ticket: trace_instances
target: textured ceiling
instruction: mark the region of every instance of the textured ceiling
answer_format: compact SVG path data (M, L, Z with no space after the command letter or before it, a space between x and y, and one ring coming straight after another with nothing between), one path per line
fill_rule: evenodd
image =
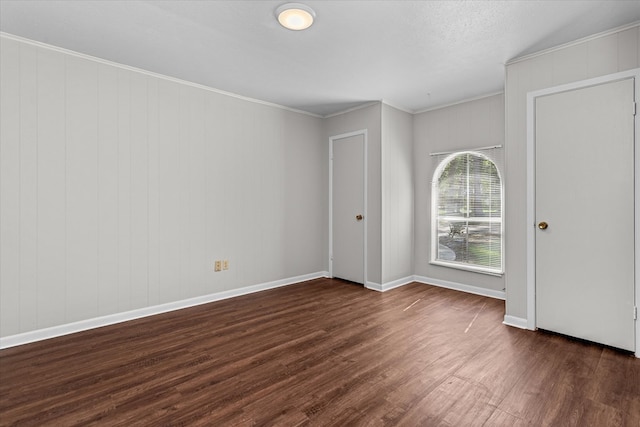
M70 1L0 0L0 31L219 89L325 116L366 102L381 100L408 111L414 112L503 90L504 64L510 59L640 20L640 1L303 1L317 12L316 23L306 32L293 32L280 27L274 17L274 10L286 1L162 1L74 0Z

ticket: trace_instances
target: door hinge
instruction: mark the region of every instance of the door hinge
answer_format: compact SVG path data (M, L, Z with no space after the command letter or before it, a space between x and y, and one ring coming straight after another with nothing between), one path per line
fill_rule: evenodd
M637 112L637 104L636 102L632 102L632 115L635 116Z
M637 306L634 306L634 312L633 319L636 320L637 320L638 310L637 311Z

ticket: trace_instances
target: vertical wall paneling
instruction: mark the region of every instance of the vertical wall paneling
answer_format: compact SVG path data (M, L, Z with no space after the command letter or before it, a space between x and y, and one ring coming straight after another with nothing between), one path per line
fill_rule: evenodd
M63 97L65 101L64 120L66 132L66 175L66 248L67 252L66 265L66 323L97 316L98 312L97 287L98 228L97 173L98 165L97 144L97 63L69 56L66 60L65 86L66 92Z
M318 157L327 159L323 155L322 144L309 144L310 139L304 133L309 131L309 127L300 125L285 127L282 112L274 112L279 117L276 121L277 126L274 130L282 142L285 156L277 159L280 163L276 165L280 172L277 185L278 195L282 200L283 206L292 206L292 209L283 209L279 214L278 220L279 233L284 240L284 264L283 268L292 269L298 274L307 269L307 259L304 253L292 250L291 242L296 240L298 236L305 235L306 223L314 217L324 213L326 204L320 195L325 186L311 191L304 188L304 181L299 178L308 173L317 174L321 176L327 161L317 164L309 159ZM314 257L322 259L325 252L322 239L315 248ZM301 202L296 204L291 203L298 197ZM296 196L300 194L306 194L306 198ZM319 129L314 133L320 135ZM285 137L291 136L290 140Z
M241 117L242 129L239 135L241 139L238 144L238 150L233 157L237 159L236 169L232 175L240 184L241 194L237 201L239 210L238 214L242 226L238 226L235 230L242 248L247 247L246 251L238 261L240 265L239 276L240 283L251 283L252 278L262 274L264 263L269 261L259 257L260 252L259 248L263 245L262 234L259 227L262 197L261 198L262 183L256 181L259 167L255 160L259 157L257 141L253 138L254 118L242 114L243 106L237 103L238 113ZM247 163L256 166L250 169L246 167ZM255 242L253 246L249 247L251 241ZM253 193L255 198L250 198Z
M98 163L97 167L98 183L98 315L105 315L119 311L118 291L119 275L119 259L118 244L119 240L118 225L119 221L118 200L119 196L118 171L118 69L101 64L98 67L98 104L97 108L98 126Z
M278 228L276 213L277 209L276 203L270 204L269 199L275 199L276 195L274 185L277 179L278 171L271 152L268 151L264 145L259 142L259 138L255 138L254 155L262 160L257 165L252 181L252 185L256 185L260 188L257 197L257 204L261 207L259 220L253 219L253 223L257 225L255 230L263 248L269 241L281 248L282 242L281 236L274 233ZM279 261L283 259L272 254L265 253L261 265L261 274L265 277L277 277L276 272L279 268ZM257 136L259 127L264 126L269 132L273 132L272 126L273 122L267 122L264 108L259 111L255 116L250 128L252 136ZM281 143L275 139L274 144ZM271 225L265 228L266 223Z
M276 156L275 153L282 153L287 151L283 140L280 136L277 114L280 113L262 107L254 125L254 134L258 135L261 128L265 128L269 133L275 136L274 140L275 150L271 150L263 144L259 144L259 155L262 160L255 179L263 185L260 202L265 208L260 227L264 248L272 244L276 247L285 247L286 243L283 219L285 215L284 208L284 184L283 173L286 167L285 162L287 156ZM283 254L269 253L262 273L273 280L282 275L289 260ZM300 139L297 130L292 127L292 142Z
M191 243L189 239L188 231L194 208L191 203L193 195L190 180L190 155L192 151L192 136L194 130L189 127L191 107L195 96L191 88L179 87L179 113L178 117L179 123L179 134L177 144L177 163L178 170L177 179L179 188L177 192L178 214L179 218L177 234L177 240L179 248L178 269L179 278L184 285L178 289L179 298L184 298L188 295L186 292L188 283L192 287L193 274L189 269L191 255Z
M588 78L587 60L588 56L588 47L585 43L569 46L561 50L552 53L553 79L558 84L568 83L574 79L582 80Z
M234 197L238 209L237 213L240 223L235 230L237 238L242 247L246 248L246 252L238 259L239 275L238 280L243 284L251 283L253 278L259 276L262 272L265 259L259 257L259 249L263 243L261 234L258 225L260 221L259 214L262 210L260 193L261 183L256 182L255 178L257 174L258 165L256 161L259 155L256 151L257 141L252 138L253 117L242 114L242 105L238 102L233 103L240 118L241 126L238 133L239 140L235 143L236 150L232 157L236 160L235 169L231 177L238 183L239 194ZM256 168L247 168L248 164L252 164ZM255 193L255 199L250 198ZM255 213L256 217L252 218Z
M413 117L409 114L383 104L382 109L382 254L382 284L409 277L413 275L414 218L413 151Z
M0 333L5 334L18 333L20 325L20 290L19 286L20 280L20 188L14 184L19 182L20 174L20 95L20 48L15 42L3 40L0 51L0 89L2 93L0 133L0 231L2 238L0 242L0 291L2 295L0 302Z
M67 137L65 124L66 98L65 63L67 58L62 54L44 49L38 49L37 77L38 99L37 124L38 142L38 316L38 328L66 323L66 290L67 231L66 210L67 206L66 179L67 168L66 163Z
M117 229L118 243L118 306L120 311L127 311L133 308L131 302L131 238L132 234L131 219L131 177L132 173L131 166L131 94L130 85L131 73L126 70L118 70L118 84L117 93L118 97L117 136L117 146L118 150L117 157L118 197L117 201L118 211L118 225Z
M177 184L175 197L176 205L175 207L177 219L175 233L175 239L178 250L177 263L177 273L178 283L174 285L178 288L174 290L179 299L185 298L186 294L186 286L190 279L188 269L189 245L188 236L186 235L187 225L190 220L190 215L192 208L189 204L190 192L188 178L188 172L189 164L188 159L190 148L188 141L190 140L189 117L188 107L191 101L190 93L187 88L179 87L177 103L178 107L178 138L174 141L176 156L176 174L174 178Z
M148 154L148 109L147 76L132 73L130 77L130 167L131 191L130 195L131 245L131 274L130 281L131 291L130 296L132 309L143 307L148 305L149 235L149 222L148 201L149 187Z
M214 262L221 254L216 253L216 248L223 247L229 251L231 247L230 237L232 233L230 215L224 215L228 210L231 214L230 198L234 192L231 186L233 165L231 165L233 157L229 153L233 148L231 122L223 119L229 100L224 99L217 103L214 97L208 94L205 98L205 117L204 130L205 134L204 155L206 163L204 171L205 205L205 214L207 221L202 232L205 238L206 245L205 254L205 278L208 290L215 289L222 290L223 276L213 272ZM229 253L232 265L237 268L234 264L233 253ZM226 204L219 201L226 200ZM231 276L226 273L227 279Z
M40 329L119 315L125 312L320 272L327 269L323 244L327 237L325 148L321 119L216 93L190 84L151 75L2 35L0 179L0 334L3 338ZM213 273L213 260L229 259L230 270Z
M179 288L181 284L179 270L181 251L179 238L182 218L180 217L179 202L180 183L179 168L179 124L177 120L179 109L178 100L179 86L171 82L162 81L158 83L158 119L159 123L158 142L159 169L160 171L158 180L159 186L159 252L159 302L164 303L181 299Z
M640 31L636 28L633 28L617 33L617 44L615 47L617 55L617 68L621 70L632 69L639 63L640 47Z
M588 77L592 77L615 73L617 71L619 62L618 57L619 53L618 46L619 39L618 32L610 35L594 39L591 43L587 44L587 73Z
M275 130L283 142L284 157L273 157L279 162L276 167L280 170L278 178L282 184L277 184L278 196L282 198L283 206L290 206L289 210L281 208L278 219L279 234L284 237L284 268L294 271L297 276L311 268L310 259L325 259L328 242L324 244L327 235L313 245L308 244L302 252L294 243L302 236L308 236L308 224L317 222L328 223L328 208L328 176L327 156L324 150L326 143L317 143L309 137L310 133L321 135L320 126L310 127L315 121L309 118L292 126L287 126L282 112L275 112L278 116L278 126ZM313 183L311 188L307 176L324 176L326 172L326 179ZM325 160L317 163L317 157Z
M20 81L19 85L20 101L19 109L20 141L20 175L19 179L20 197L20 226L19 231L20 239L19 250L20 268L19 275L20 279L19 283L20 299L19 297L20 330L37 329L38 245L37 232L38 210L38 177L37 166L38 160L37 137L37 49L33 46L22 45L20 49Z
M188 184L187 188L191 209L189 213L189 226L187 230L189 246L186 269L187 273L184 277L191 282L194 289L198 294L207 294L207 285L206 281L207 275L208 260L206 246L206 235L203 231L206 227L206 199L207 189L205 176L207 159L205 149L205 100L206 96L204 92L193 89L189 108L188 127L191 131L189 150L187 158L188 162Z
M229 252L232 267L231 272L238 284L245 280L245 270L248 266L244 263L242 248L244 244L241 231L246 229L245 218L239 218L239 222L233 220L234 214L243 215L236 211L245 209L241 205L241 198L243 194L238 193L240 178L243 174L243 165L241 151L244 138L243 132L246 125L242 120L237 100L227 99L220 104L215 105L213 112L221 108L227 110L229 115L241 124L241 129L234 129L229 121L222 120L223 115L217 115L216 124L218 128L215 133L224 143L215 144L215 150L212 158L213 164L217 166L216 170L212 170L210 185L211 198L208 210L209 215L216 219L211 228L212 242L221 242L210 253L212 258L210 262L223 256L220 250ZM221 289L230 289L223 274L213 273L213 283ZM237 184L232 186L232 182Z
M149 305L157 305L159 301L159 235L160 231L159 224L159 148L158 144L159 136L158 79L147 79L147 152L148 156L147 161L147 176L148 194L147 198L148 210L148 259L147 264L148 272L147 281L148 293L147 297Z

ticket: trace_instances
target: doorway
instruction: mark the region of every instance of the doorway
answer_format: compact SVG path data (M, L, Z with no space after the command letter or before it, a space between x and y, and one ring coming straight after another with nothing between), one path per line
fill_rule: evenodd
M329 266L330 276L361 284L366 284L366 226L367 222L366 207L366 160L367 130L361 130L331 137L330 142L330 214L329 259Z
M533 199L529 211L529 244L534 243L530 253L529 308L529 322L533 321L533 329L539 328L631 351L636 350L636 302L637 204L637 191L634 187L638 160L634 152L635 106L635 80L633 75L619 74L529 94L530 148L530 195Z

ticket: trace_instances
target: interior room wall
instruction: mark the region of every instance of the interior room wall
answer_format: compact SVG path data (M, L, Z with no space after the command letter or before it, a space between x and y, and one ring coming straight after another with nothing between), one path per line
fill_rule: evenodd
M501 297L505 286L504 278L480 273L466 271L430 264L431 237L431 185L437 163L430 153L472 149L504 144L504 97L502 93L483 98L425 112L414 116L414 160L415 182L415 274L431 282L446 282L495 291L489 294Z
M506 280L506 318L508 322L522 326L526 324L527 312L526 265L526 159L526 97L529 92L640 67L640 28L636 24L630 28L622 29L588 38L568 45L511 61L506 67L505 101L506 105L506 161L507 167L506 190L506 261L507 265Z
M326 270L324 241L327 235L327 147L320 118L221 94L212 90L2 36L0 52L1 79L0 214L0 336L4 337L59 325L320 272ZM229 260L229 270L214 273L214 260ZM374 146L380 138L373 132Z
M385 104L381 105L381 122L382 134L381 177L382 193L381 197L382 213L381 221L382 225L381 236L382 260L381 283L384 287L390 286L397 281L403 282L408 277L413 276L414 272L413 258L414 240L414 217L413 142L413 115Z
M328 171L329 167L329 138L335 136L363 129L367 129L367 247L367 281L374 287L379 287L382 279L381 218L381 190L382 186L381 169L381 145L382 141L381 126L382 103L376 102L368 106L332 116L325 119L324 126L324 140L325 160L323 164L327 171L326 186L329 185ZM328 233L324 241L326 266L328 270ZM325 200L327 216L326 220L328 226L328 211L329 201L327 196Z
M234 291L258 284L324 273L328 268L328 137L361 129L368 129L368 284L377 287L412 275L431 282L462 284L500 294L506 286L507 315L514 319L526 318L526 95L528 91L640 67L640 31L637 25L508 63L505 93L410 116L381 102L324 119L222 94L209 89L3 36L0 49L0 337L212 294ZM497 277L429 265L430 193L434 163L429 153L499 144L505 144L505 277ZM213 260L226 260L230 263L229 271L213 272Z

